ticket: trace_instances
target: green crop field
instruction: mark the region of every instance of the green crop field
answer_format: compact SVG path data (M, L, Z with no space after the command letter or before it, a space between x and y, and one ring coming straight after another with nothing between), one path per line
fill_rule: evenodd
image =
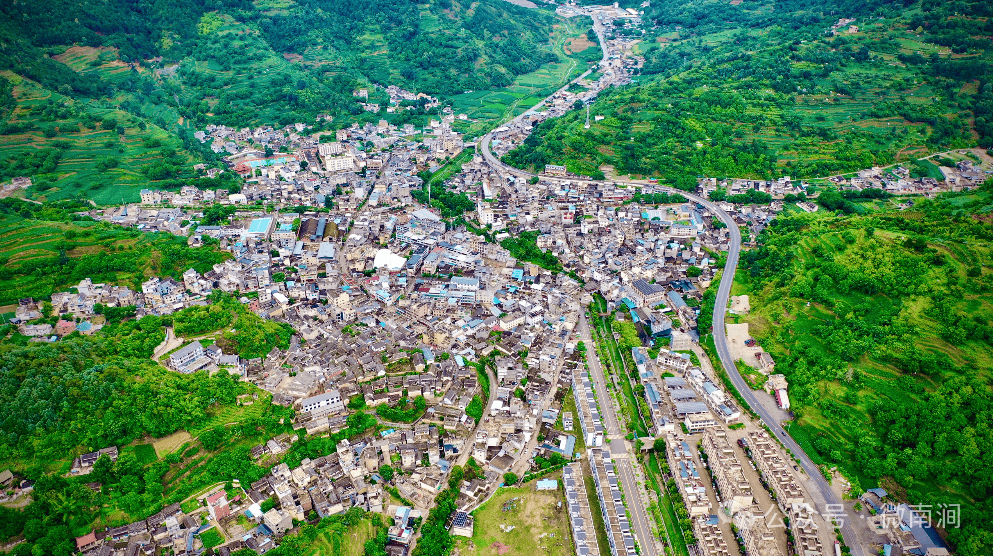
M680 187L695 187L693 176L773 178L786 175L808 179L915 160L945 149L991 145L990 107L984 83L988 83L990 42L977 39L949 50L946 33L957 25L955 15L947 10L928 16L934 26L927 32L907 26L920 17L895 10L859 21L857 33L826 34L823 28L809 27L799 3L772 7L772 2L751 2L729 9L723 3L712 1L712 15L701 17L708 10L667 1L646 7L655 27L646 35L665 42L640 42L637 49L646 59L637 84L600 97L590 109L608 118L585 130L585 114L577 111L539 125L533 133L541 139L511 150L505 161L520 168L537 169L548 163L562 164L583 175L598 176L602 166L611 166L619 176L656 177ZM791 21L795 32L779 35L766 26L749 24L770 17ZM986 25L985 12L978 17Z
M121 110L104 108L91 103L74 100L43 88L36 83L8 73L7 78L15 84L13 93L17 104L7 124L32 129L28 131L0 135L0 162L33 153L59 152L60 158L53 171L33 176L34 186L29 189L30 196L38 200L89 199L98 204L114 204L139 201L139 190L149 186L150 180L141 172L165 161L167 154L172 165L180 167L186 175L192 175L192 157L182 151L182 142L158 126L149 125ZM43 123L51 112L60 112L52 123Z
M968 515L976 515L989 503L985 487L976 483L970 451L935 439L958 437L960 430L971 430L988 417L993 364L993 300L988 292L993 291L993 235L987 222L993 205L988 185L980 192L952 194L936 202L916 200L912 211L897 212L890 202L858 204L859 210L879 207L863 216L841 216L823 212L783 216L759 238L760 248L743 253L734 291L750 295L751 313L739 319L750 324L749 333L771 354L790 385L790 396L796 418L789 431L815 461L839 466L861 489L881 485L907 493L900 496L916 503L959 503L966 506ZM988 446L992 439L987 434L972 434L976 446Z
M562 46L571 38L585 35L589 20L582 18L568 21L555 27L552 41L556 46L555 51L560 61L547 63L535 71L518 76L512 85L486 91L474 91L455 95L451 97L456 112L466 113L470 118L479 121L470 126L469 135L479 134L489 129L494 125L512 118L532 107L587 69L592 48L588 48L578 53L567 53ZM600 61L599 49L593 61Z

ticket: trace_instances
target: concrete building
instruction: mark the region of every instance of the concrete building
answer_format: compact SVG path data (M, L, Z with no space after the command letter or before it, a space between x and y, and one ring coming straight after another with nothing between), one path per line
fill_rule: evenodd
M719 491L728 510L733 514L752 505L754 501L750 484L744 476L741 463L737 457L725 431L713 429L707 429L704 433L702 440L702 448L708 459L708 464Z
M315 418L344 411L345 407L344 403L338 390L331 389L322 394L304 399L300 401L301 411L309 414Z
M696 545L699 551L700 556L732 556L730 551L719 526L719 517L715 515L697 517L693 522L694 533L698 541Z
M290 514L280 509L272 508L263 515L263 522L265 526L278 536L283 534L292 528L292 519Z

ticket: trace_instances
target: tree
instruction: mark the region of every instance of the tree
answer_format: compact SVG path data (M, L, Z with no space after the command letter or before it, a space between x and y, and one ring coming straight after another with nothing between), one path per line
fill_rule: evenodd
M382 465L379 469L379 474L384 480L388 482L392 481L395 472L393 468L389 465Z
M661 438L656 438L653 443L653 451L657 453L663 453L666 447L665 440Z
M95 482L105 484L113 481L113 470L114 464L108 455L102 454L94 464L89 477Z
M695 278L701 276L702 272L702 269L696 266L689 266L687 269L687 276L691 278Z
M516 474L512 472L507 472L509 473L505 473L503 477L505 485L508 486L516 485L519 479Z

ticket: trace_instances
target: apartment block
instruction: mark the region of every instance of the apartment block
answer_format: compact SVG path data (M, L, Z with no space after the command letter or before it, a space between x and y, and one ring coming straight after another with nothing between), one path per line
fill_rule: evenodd
M575 550L578 556L599 556L600 552L597 542L594 521L585 487L584 476L581 464L577 462L563 468L563 483Z
M698 518L693 521L694 533L698 541L696 545L700 556L731 556L731 552L719 526L719 518L716 514Z
M757 468L775 495L777 503L785 514L792 506L806 502L801 488L795 479L791 466L791 462L787 460L778 447L765 431L749 433L749 442L752 458Z
M703 449L708 458L708 463L712 474L725 505L732 514L752 505L754 501L751 486L744 476L741 463L737 458L725 431L714 429L707 429L703 435L702 444Z
M772 530L766 520L766 516L757 504L753 504L733 515L734 524L738 527L738 533L745 547L745 556L784 556L782 551L777 544Z

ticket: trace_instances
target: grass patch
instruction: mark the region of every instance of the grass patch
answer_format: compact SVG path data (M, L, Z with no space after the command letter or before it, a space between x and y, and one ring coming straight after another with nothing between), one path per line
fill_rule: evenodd
M161 458L175 451L194 439L189 432L182 430L155 441L152 445L158 457Z
M481 556L497 555L497 549L492 545L499 543L510 547L510 554L528 554L540 550L542 554L553 556L564 556L573 554L573 546L570 538L567 510L557 504L563 500L561 491L534 491L529 487L516 488L502 488L480 508L473 512L475 524L472 540L475 549L466 553ZM514 500L512 507L504 511L504 505ZM515 528L509 532L502 531L501 526Z
M753 390L761 390L768 381L768 376L760 372L747 364L742 360L740 359L735 361L736 368L740 374Z
M199 534L200 539L203 544L205 549L210 549L224 543L224 537L215 529L210 529Z
M602 555L609 552L609 542L607 534L601 506L596 490L596 486L594 480L590 475L587 463L584 460L584 481L587 495L594 524L597 544L600 547Z
M138 461L142 466L157 461L158 457L154 446L150 444L139 444L131 447Z

